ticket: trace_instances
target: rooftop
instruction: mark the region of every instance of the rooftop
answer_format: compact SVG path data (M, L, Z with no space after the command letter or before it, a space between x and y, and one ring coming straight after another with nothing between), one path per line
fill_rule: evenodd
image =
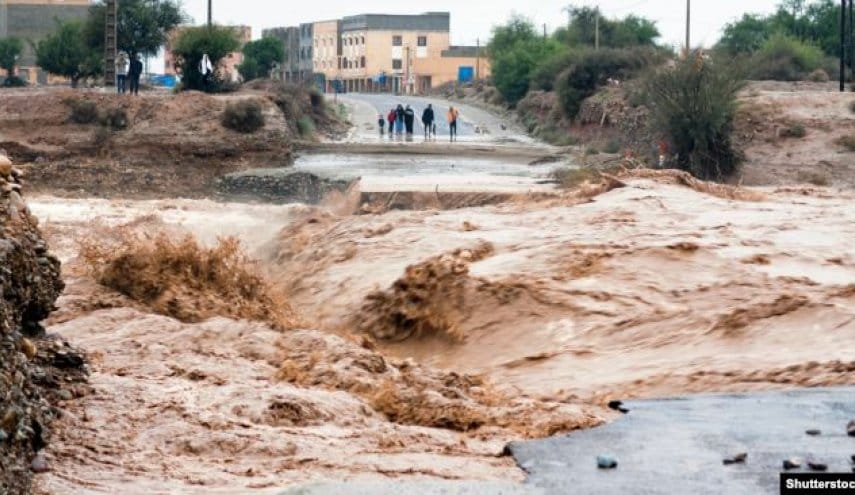
M438 31L445 32L450 31L450 12L429 12L424 14L410 15L365 14L343 17L342 26L342 31L365 30L430 31Z

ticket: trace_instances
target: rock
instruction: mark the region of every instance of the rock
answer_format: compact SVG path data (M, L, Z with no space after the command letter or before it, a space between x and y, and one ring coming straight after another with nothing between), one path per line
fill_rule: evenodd
M26 355L29 360L33 360L37 352L37 348L33 342L26 338L22 338L20 345L21 351Z
M739 453L731 457L723 459L723 465L740 464L745 463L748 455L747 453Z
M84 359L78 354L72 352L60 351L54 355L53 362L54 366L61 369L76 368L81 368L84 364Z
M817 436L821 434L821 430L817 429L809 429L805 431L806 434L812 436Z
M0 428L1 428L7 431L13 431L17 425L19 417L22 415L22 411L18 408L14 407L9 407L5 412L0 423Z
M4 442L8 437L8 435L5 430L1 429L0 430L0 443Z
M855 463L855 455L852 455L850 458L851 461L854 465Z
M12 164L10 160L4 155L0 155L0 177L10 177L12 173Z
M597 464L598 468L603 469L613 469L617 467L617 461L615 457L611 455L607 454L603 454L598 456L597 457Z
M847 434L850 436L855 436L855 420L851 420L847 425Z
M610 401L607 405L610 409L618 411L625 414L629 412L629 409L624 407L622 401L616 400L612 400L614 401Z
M43 473L47 472L51 470L46 458L42 452L39 452L33 459L31 463L31 470L35 473Z
M783 469L786 470L797 469L801 467L802 463L801 459L797 458L791 458L783 461Z
M827 471L828 467L827 464L816 462L808 462L808 466L810 470L815 471Z

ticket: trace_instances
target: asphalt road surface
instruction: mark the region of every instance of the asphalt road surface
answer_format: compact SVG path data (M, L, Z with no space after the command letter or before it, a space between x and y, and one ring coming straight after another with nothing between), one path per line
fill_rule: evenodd
M827 464L829 472L852 472L851 456L855 453L855 438L847 436L846 424L855 417L855 388L835 388L743 395L698 396L669 400L632 401L625 404L631 411L618 420L602 427L538 441L514 443L510 445L512 454L528 475L526 484L549 494L579 493L592 494L630 493L635 494L716 494L747 495L779 493L779 476L784 458L799 457L804 461L814 460ZM612 470L597 469L596 459L601 453L616 456L618 467ZM741 452L748 453L746 464L723 465L723 459ZM821 435L811 436L804 432L809 429L820 429ZM806 472L807 466L803 468L792 472Z
M429 103L433 106L436 118L438 141L449 140L449 128L446 115L450 106L457 108L460 113L458 124L458 136L461 141L497 141L508 140L512 142L529 143L534 142L511 123L486 111L464 104L460 104L437 98L431 98L402 95L350 93L339 97L341 101L351 106L353 112L352 119L358 130L358 137L363 141L367 138L379 139L379 130L377 126L378 114L387 115L391 109L396 108L398 104L411 106L415 113L414 138L423 139L424 127L421 121L422 112Z

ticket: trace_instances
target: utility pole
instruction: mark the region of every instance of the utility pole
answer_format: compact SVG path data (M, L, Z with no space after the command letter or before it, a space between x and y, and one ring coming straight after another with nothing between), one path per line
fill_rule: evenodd
M685 44L686 56L688 57L691 50L691 0L687 0L686 11L686 39Z
M846 65L845 61L846 57L846 29L847 25L846 21L847 5L847 0L841 0L840 32L840 45L839 88L840 92L845 92L845 77Z
M545 41L547 38L547 25L545 22L543 25L543 37Z
M855 22L853 16L853 4L855 4L855 0L849 0L849 8L848 12L849 18L849 62L850 74L855 73Z
M599 50L600 40L600 18L599 5L595 10L595 50Z
M475 75L476 81L481 79L480 78L480 38L476 38L476 71Z
M116 84L116 69L117 47L117 0L106 0L105 30L105 52L104 56L105 64L104 70L105 78L105 87L114 87Z
M207 19L207 24L209 28L212 27L212 0L208 0Z

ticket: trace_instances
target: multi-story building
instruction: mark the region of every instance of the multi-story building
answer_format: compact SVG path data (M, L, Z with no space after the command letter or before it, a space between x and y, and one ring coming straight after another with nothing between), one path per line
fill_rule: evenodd
M233 81L238 81L240 77L237 67L243 63L243 55L241 50L245 44L252 40L252 31L250 26L239 25L237 26L230 26L234 31L240 43L240 48L236 51L229 54L220 61L218 69L227 77ZM164 52L164 73L168 75L178 75L178 68L171 48L174 42L181 33L187 27L180 27L171 31L168 36Z
M446 12L430 12L418 15L390 15L368 14L346 17L342 20L342 64L341 77L345 91L371 91L414 92L417 87L417 77L416 68L418 59L441 58L442 51L450 48L450 14Z
M298 66L300 74L302 75L301 80L306 80L311 79L314 69L313 60L314 54L313 23L304 23L299 25L299 57Z
M442 50L439 57L417 58L414 63L415 83L415 93L425 93L431 88L455 81L467 81L488 77L491 70L489 61L482 48L473 46L452 46L447 49Z
M336 20L315 22L313 26L313 68L319 88L326 90L332 90L332 86L339 77L342 52L341 20Z
M33 46L56 30L56 20L63 21L76 19L81 20L86 19L91 0L0 0L0 38L11 37L16 37L24 40L24 50L18 64L18 74L22 79L32 82L47 83L48 75L36 67L36 61Z
M280 70L278 76L281 80L292 82L302 80L299 64L300 56L300 32L299 27L281 27L262 30L262 37L274 37L281 41L283 45L285 56L285 60L280 66Z

